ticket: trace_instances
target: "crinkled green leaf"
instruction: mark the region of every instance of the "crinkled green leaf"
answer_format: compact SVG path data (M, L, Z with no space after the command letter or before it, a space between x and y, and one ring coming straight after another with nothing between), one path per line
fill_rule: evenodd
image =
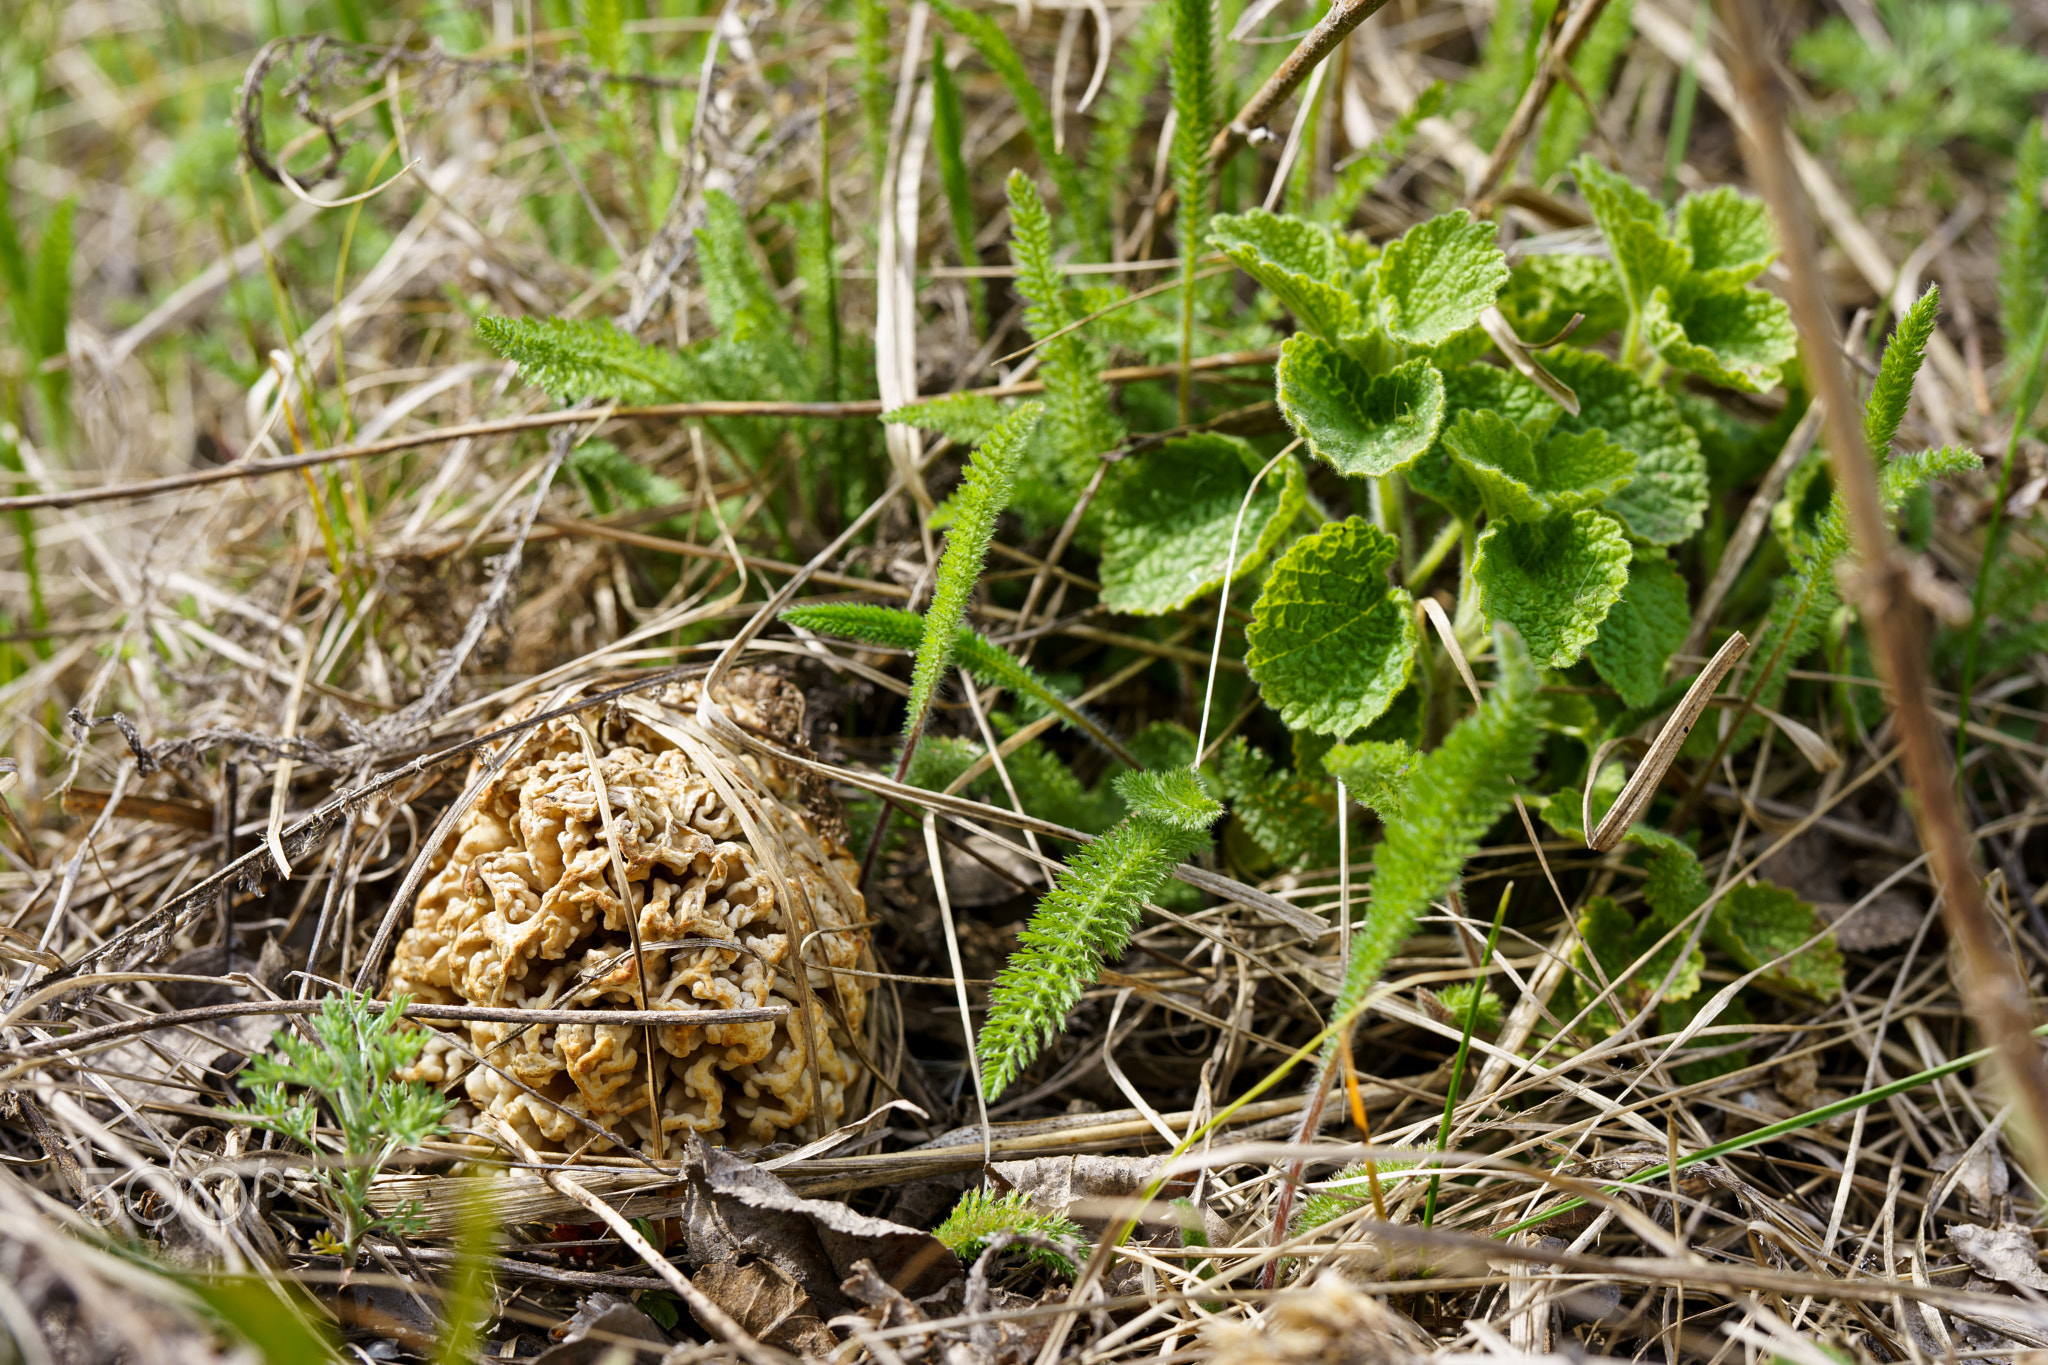
M1233 533L1247 490L1261 463L1242 440L1224 435L1203 434L1166 442L1163 448L1134 463L1112 488L1103 508L1101 577L1104 605L1116 611L1153 616L1176 610L1218 587L1228 566ZM1256 566L1275 550L1305 504L1305 481L1299 465L1290 458L1260 484L1238 529L1235 576Z
M1426 360L1415 359L1377 376L1340 350L1316 337L1299 333L1284 343L1276 372L1278 403L1285 418L1314 454L1344 474L1381 476L1407 466L1429 448L1442 422L1445 404L1442 375Z
M1347 794L1379 815L1384 822L1396 819L1412 794L1413 779L1422 758L1406 741L1364 741L1335 745L1324 755L1324 767L1347 784Z
M1330 341L1364 328L1362 311L1346 284L1346 269L1327 229L1291 216L1274 215L1260 208L1242 214L1214 216L1209 223L1208 240L1269 290L1305 326Z
M1673 927L1656 913L1639 922L1611 898L1603 896L1589 901L1577 924L1584 948L1574 953L1574 964L1585 976L1574 984L1589 999L1608 986L1615 987L1607 1002L1593 1009L1586 1022L1598 1033L1612 1033L1621 1026L1623 1015L1632 1015L1648 1002L1651 992L1663 985L1663 1002L1688 1000L1700 990L1705 955L1696 948L1680 957L1689 936L1681 930L1660 948L1650 951ZM1586 959L1589 953L1598 966L1598 973Z
M1471 570L1481 609L1490 619L1508 621L1520 632L1540 665L1562 668L1575 662L1596 637L1601 624L1627 584L1631 554L1628 542L1618 523L1598 511L1588 510L1557 514L1540 522L1494 522L1480 537Z
M1701 295L1680 306L1669 290L1661 287L1652 292L1643 314L1643 338L1671 364L1723 386L1749 392L1764 392L1778 385L1784 364L1797 352L1797 334L1785 302L1770 294L1750 289Z
M1843 964L1839 948L1830 936L1809 947L1802 947L1823 928L1812 907L1789 890L1767 883L1744 883L1731 888L1713 911L1707 937L1747 972L1782 956L1787 959L1769 970L1766 977L1823 1001L1832 1001L1843 990Z
M1375 277L1375 294L1385 307L1387 329L1395 338L1414 345L1435 346L1473 326L1487 307L1493 305L1508 280L1508 266L1496 239L1497 229L1491 222L1474 220L1466 210L1458 209L1418 224L1383 250Z
M1298 540L1272 567L1248 628L1246 664L1266 700L1291 729L1346 735L1379 717L1407 682L1418 640L1411 596L1386 582L1386 571L1399 554L1396 540L1355 516Z
M1588 344L1625 326L1629 311L1611 261L1604 256L1577 254L1541 254L1524 257L1513 266L1509 283L1500 300L1501 310L1519 335L1533 342L1546 341L1562 331L1576 313L1584 318L1572 336L1582 344Z
M1767 268L1777 253L1777 242L1765 205L1730 187L1724 186L1685 196L1676 209L1676 237L1688 247L1695 288L1702 291L1726 291L1746 283Z
M1443 434L1443 444L1478 491L1489 517L1536 521L1552 513L1597 505L1632 479L1636 457L1598 432L1559 433L1536 444L1520 426L1492 410L1462 411Z
M1598 636L1587 652L1594 667L1631 708L1649 705L1662 688L1669 658L1683 643L1691 623L1686 584L1673 565L1660 554L1638 553L1630 565L1627 586L1601 626Z
M945 436L961 446L971 446L980 442L1004 417L1006 410L999 401L985 394L955 393L901 406L881 415L880 420L883 424L911 426Z
M1572 173L1610 249L1624 295L1638 311L1658 285L1675 286L1684 279L1691 265L1688 249L1669 235L1664 209L1628 179L1606 169L1588 155L1573 162Z
M1619 517L1632 535L1655 544L1675 544L1688 538L1701 527L1708 499L1708 474L1697 437L1681 418L1669 394L1601 355L1562 347L1545 354L1545 365L1576 393L1582 406L1579 415L1560 414L1556 427L1562 431L1604 430L1610 440L1636 453L1635 475L1630 484L1608 500L1606 510Z

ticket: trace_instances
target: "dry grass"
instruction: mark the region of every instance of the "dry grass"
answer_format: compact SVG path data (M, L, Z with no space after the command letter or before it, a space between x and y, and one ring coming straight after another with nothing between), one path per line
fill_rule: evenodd
M450 1134L379 1177L380 1201L421 1200L424 1230L375 1240L352 1273L318 1249L304 1156L220 1117L235 1073L273 1028L346 982L375 989L479 750L516 703L745 665L778 670L809 696L807 742L841 799L861 799L886 769L905 661L765 630L778 589L916 599L932 547L918 499L892 486L871 400L561 412L474 341L471 313L617 318L649 337L687 341L709 325L692 243L712 188L742 202L784 279L791 240L774 207L816 200L827 115L849 356L908 318L916 392L1029 392L1034 368L1002 268L982 268L994 331L978 339L933 167L926 166L914 295L878 271L851 24L817 7L757 5L628 25L644 80L607 79L566 28L527 35L523 6L449 7L376 22L404 53L334 44L259 52L241 6L25 5L6 94L14 214L33 238L59 198L79 201L69 349L40 368L69 376L68 421L42 408L16 350L19 468L1 490L37 504L0 542L0 695L21 836L1 830L0 1329L24 1360L206 1360L241 1350L201 1305L193 1272L223 1270L306 1288L305 1309L377 1359L433 1354L452 1265L490 1269L481 1353L532 1355L590 1294L684 1293L649 1237L675 1239L689 1177L670 1160L515 1152L495 1195L496 1247L459 1237L472 1146ZM937 802L938 867L913 833L869 883L876 993L860 1043L873 1071L844 1114L870 1128L776 1169L795 1193L929 1229L992 1158L1012 1183L1049 1178L1038 1159L1078 1156L1072 1213L1089 1229L1140 1217L1069 1314L1062 1280L1013 1257L977 1269L962 1298L841 1321L842 1358L1115 1361L1594 1357L1723 1363L2005 1359L2048 1346L2036 1189L2009 1154L2006 1103L1981 1063L1902 790L1895 739L1847 671L1806 671L1807 723L1841 758L1822 772L1777 737L1698 775L1698 850L1716 887L1763 869L1835 919L1850 970L1837 1001L1767 1000L1755 1025L1680 1037L1648 1010L1597 1042L1551 1011L1587 896L1630 889L1633 868L1511 821L1405 951L1352 1047L1359 1075L1310 1146L1292 1144L1306 1071L1280 1072L1319 1032L1340 971L1335 933L1311 941L1273 912L1274 898L1330 922L1369 866L1284 873L1185 913L1149 914L1128 957L1089 991L1065 1038L980 1124L954 999L995 976L1039 880L1042 854L1002 807ZM2006 165L1964 159L1953 195L1852 210L1825 156L1805 163L1828 289L1862 336L1872 307L1940 281L1949 307L1908 426L1913 440L2003 453L1990 218ZM979 623L1065 675L1118 734L1197 715L1213 615L1137 625L1094 608L1088 564L1051 533L1005 535L989 571L1035 585L1024 611L986 602ZM1962 784L1993 908L2033 992L2048 969L2044 660L2001 657L1975 688ZM1344 110L1309 152L1324 183L1350 120L1388 126L1431 80L1470 72L1489 18L1481 5L1391 4L1351 40ZM1602 152L1654 183L1690 46L1690 6L1636 0L1636 34L1595 122ZM1356 215L1377 240L1459 199L1492 152L1468 110L1434 120ZM340 176L294 197L235 171L236 82L271 59L265 155L310 177L323 143L289 108L291 78L352 144ZM1020 42L1043 89L1062 73L1070 128L1102 25L1126 37L1136 6L1037 10ZM1743 183L1730 80L1711 34L1680 185ZM1473 1038L1440 1161L1433 1153L1462 1031L1418 991L1485 974L1506 1006L1498 1033ZM1208 419L1271 431L1269 354L1222 355L1196 374ZM1117 205L1132 286L1164 280L1149 215L1161 85ZM1939 497L1926 546L1942 579L1972 583L1981 553L1987 483ZM592 438L667 479L660 506L606 508L563 471ZM969 165L1009 164L1026 144L1000 84L967 77ZM1512 174L1496 200L1514 235L1556 232L1577 210ZM786 422L753 470L707 426L741 412ZM671 1359L775 1358L684 1320ZM1288 1168L1301 1161L1323 1221L1273 1234ZM980 734L988 700L969 688L946 701L939 729ZM2021 1229L2000 1258L1948 1235L1952 1224ZM999 175L976 184L986 246L1002 237ZM1239 675L1213 729L1259 726ZM959 460L940 443L919 473L942 496ZM1480 960L1491 907L1514 888L1497 957ZM1196 1212L1133 1204L1137 1171ZM2028 501L2003 554L2039 556ZM1753 481L1719 491L1722 525L1741 520ZM1264 183L1280 148L1268 143L1232 163ZM1683 1081L1741 1044L1742 1070ZM1174 372L1136 364L1107 376L1132 387ZM1284 8L1260 32L1289 36L1309 21ZM384 184L358 207L310 207ZM1876 1104L1845 1102L1929 1072Z

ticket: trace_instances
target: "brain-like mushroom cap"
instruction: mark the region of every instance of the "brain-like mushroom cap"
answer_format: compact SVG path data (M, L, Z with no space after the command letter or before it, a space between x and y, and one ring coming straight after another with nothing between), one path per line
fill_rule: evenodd
M471 1023L440 1030L410 1075L439 1084L462 1079L470 1105L509 1124L537 1149L604 1151L617 1144L674 1155L685 1129L736 1147L825 1132L841 1121L857 1070L847 1044L862 1028L870 979L834 969L863 969L867 937L855 863L803 803L795 770L726 745L696 723L700 684L691 680L642 698L552 720L505 740L518 748L459 821L444 862L422 886L412 925L399 939L386 988L424 1001L542 1009L639 1009L642 968L651 1010L786 1007L780 1019L701 1025ZM717 698L739 724L786 742L800 734L802 695L770 674L736 670ZM599 797L605 797L642 949L637 965ZM649 1034L661 1138L649 1116ZM801 938L807 993L794 976ZM503 751L497 747L478 756L479 773ZM541 708L538 700L505 717L508 723Z

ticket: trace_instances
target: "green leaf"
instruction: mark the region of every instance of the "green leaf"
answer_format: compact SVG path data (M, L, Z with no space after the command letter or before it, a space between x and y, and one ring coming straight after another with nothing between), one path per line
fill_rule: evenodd
M1696 434L1685 424L1669 394L1605 357L1571 348L1559 348L1545 354L1545 365L1577 394L1582 408L1579 415L1559 414L1556 429L1567 432L1597 430L1638 457L1632 483L1609 499L1605 509L1620 518L1632 536L1657 544L1675 544L1687 539L1702 526L1709 493L1706 464Z
M1587 654L1598 674L1614 688L1630 708L1648 706L1661 691L1669 657L1683 644L1691 623L1685 581L1663 555L1638 552L1630 565L1627 586L1603 623Z
M570 319L486 316L476 321L476 333L496 354L513 361L526 381L563 398L613 397L629 403L671 401L687 396L691 378L677 351L639 342L607 322Z
M943 435L963 447L977 445L1003 419L1006 410L999 401L985 394L955 393L907 404L883 413L878 420L886 425L906 425Z
M1386 571L1398 556L1398 542L1357 516L1298 540L1272 567L1247 630L1246 663L1264 698L1290 728L1334 735L1348 734L1380 716L1407 682L1419 638L1409 592L1386 583Z
M1453 728L1442 744L1420 761L1411 784L1413 795L1374 852L1374 872L1365 920L1354 933L1344 980L1333 1013L1341 1016L1362 1002L1425 908L1456 880L1487 832L1508 809L1519 784L1529 779L1542 732L1536 722L1536 673L1528 654L1511 627L1500 627L1494 636L1499 681L1480 708Z
M1590 156L1582 156L1572 164L1572 174L1612 252L1617 274L1632 308L1641 311L1655 287L1678 285L1692 266L1687 248L1671 238L1666 229L1666 216L1661 206L1623 176L1607 170Z
M1316 337L1299 332L1284 343L1277 369L1277 398L1284 417L1315 454L1343 474L1381 476L1411 464L1430 447L1441 424L1445 407L1442 377L1427 360L1416 359L1375 376L1342 351Z
M1365 322L1357 300L1344 285L1345 272L1332 245L1328 229L1291 216L1274 215L1260 208L1242 214L1214 216L1209 223L1208 240L1274 295L1302 324L1333 344L1343 336L1364 330Z
M1764 392L1778 385L1784 364L1797 353L1797 334L1785 302L1770 294L1748 289L1699 295L1680 307L1665 287L1654 289L1643 313L1643 334L1646 342L1673 365L1721 385L1747 392Z
M1205 833L1222 813L1222 807L1211 797L1190 768L1174 768L1159 770L1118 773L1114 780L1115 789L1134 813L1157 820L1189 833Z
M1632 1015L1646 1004L1652 991L1663 984L1663 1002L1686 1001L1699 991L1705 964L1704 954L1696 948L1680 957L1689 936L1681 931L1653 953L1651 948L1674 927L1662 915L1652 914L1639 923L1609 896L1591 899L1579 919L1578 930L1585 948L1574 953L1575 964L1590 978L1576 982L1577 990L1591 996L1603 988L1585 960L1589 951L1607 985L1617 987L1606 1004L1594 1008L1587 1022L1597 1033L1610 1034L1621 1026L1623 1014Z
M1334 746L1324 755L1324 767L1347 784L1348 795L1374 811L1386 823L1398 818L1413 794L1413 780L1422 758L1407 742L1367 740Z
M1627 539L1615 520L1588 508L1574 513L1559 513L1539 523L1495 522L1480 536L1471 570L1481 609L1490 619L1508 621L1522 634L1535 658L1544 666L1558 668L1573 664L1597 636L1601 624L1627 584L1631 554Z
M1914 383L1924 358L1924 351L1938 321L1940 297L1938 285L1930 284L1919 299L1903 314L1883 350L1878 373L1864 411L1865 438L1872 457L1882 462L1889 458L1897 432L1909 405Z
M1765 206L1731 187L1723 186L1687 196L1677 206L1676 236L1689 248L1694 289L1704 292L1732 291L1760 274L1777 255L1777 241Z
M1122 956L1144 902L1157 893L1175 865L1207 845L1205 835L1142 813L1134 813L1070 859L1020 935L1021 947L998 976L977 1045L989 1096L1000 1095L1063 1027L1066 1016L1097 977L1106 958Z
M1385 305L1387 330L1398 340L1421 346L1435 346L1475 325L1483 311L1494 303L1508 280L1509 270L1492 222L1474 220L1466 210L1458 209L1416 225L1384 249L1374 280L1375 297Z
M1064 1216L1043 1213L1033 1207L1024 1192L1013 1190L997 1196L978 1188L965 1192L954 1209L934 1231L933 1237L971 1266L999 1232L1008 1231L1035 1233L1057 1243L1064 1243L1079 1253L1090 1245L1085 1231ZM1067 1255L1030 1243L1020 1243L1014 1249L1022 1256L1070 1278L1078 1271Z
M1022 451L1044 409L1041 403L1027 402L1014 409L976 450L963 473L953 524L948 530L915 659L907 713L907 734L914 737L921 728L936 688L955 652L967 603L979 579L996 520L1009 501Z
M1298 463L1283 459L1278 479L1269 476L1253 496L1239 528L1238 517L1259 462L1247 444L1235 437L1202 434L1173 440L1125 470L1104 502L1101 576L1103 605L1114 611L1153 616L1175 611L1217 588L1227 571L1238 576L1257 566L1274 551L1305 506L1306 486ZM1235 567L1229 563L1234 526L1237 530Z
M1443 444L1475 487L1490 517L1535 521L1555 511L1569 511L1597 504L1628 483L1633 475L1635 456L1597 432L1564 433L1536 445L1522 428L1493 410L1464 410L1443 434Z
M1226 849L1232 846L1231 834L1240 831L1258 846L1277 870L1330 865L1336 859L1337 845L1332 794L1327 780L1312 780L1305 769L1297 771L1278 766L1266 752L1250 745L1240 734L1216 756L1212 771L1223 796L1229 803L1235 823L1225 838Z
M1630 314L1612 261L1600 256L1561 253L1525 256L1514 264L1509 284L1498 305L1519 335L1537 342L1555 336L1569 324L1574 313L1585 318L1573 335L1585 345L1625 326Z
M1715 908L1707 936L1746 972L1783 956L1787 959L1766 972L1764 977L1822 1001L1832 1001L1843 992L1843 965L1840 950L1830 935L1809 947L1801 947L1824 928L1812 907L1789 890L1768 883L1754 882L1733 886Z

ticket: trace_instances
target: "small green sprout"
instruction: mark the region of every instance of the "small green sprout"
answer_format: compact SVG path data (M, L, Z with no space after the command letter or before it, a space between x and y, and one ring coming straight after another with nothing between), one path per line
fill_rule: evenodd
M381 1229L407 1231L421 1222L412 1203L385 1215L369 1206L371 1182L392 1156L442 1132L450 1101L429 1086L395 1077L417 1060L428 1039L422 1030L403 1028L403 1012L410 999L402 994L380 1010L369 996L346 991L325 1001L322 1010L310 1018L313 1040L291 1030L279 1031L269 1052L253 1057L239 1079L252 1101L227 1111L229 1117L278 1133L317 1153L339 1141L339 1155L315 1165L314 1175L336 1229L333 1247L352 1260L365 1234ZM331 1134L317 1134L323 1101L335 1124Z
M1085 1232L1065 1216L1046 1214L1034 1209L1024 1194L1014 1191L996 1197L978 1189L968 1191L933 1235L965 1261L973 1261L1000 1231L1038 1234L1058 1244L1079 1248L1088 1245ZM1069 1257L1038 1245L1023 1243L1016 1247L1025 1257L1050 1270L1072 1277L1078 1270Z

